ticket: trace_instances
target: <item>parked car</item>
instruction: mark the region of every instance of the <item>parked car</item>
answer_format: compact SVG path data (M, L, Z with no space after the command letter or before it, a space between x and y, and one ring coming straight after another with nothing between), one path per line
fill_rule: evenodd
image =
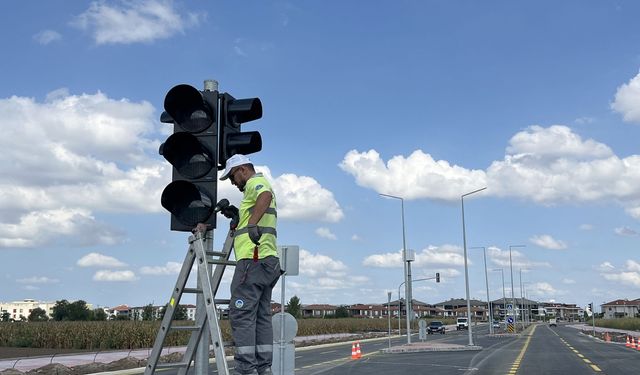
M465 317L458 317L457 319L456 326L456 330L468 329L468 319Z
M495 328L501 328L501 323L498 321L493 321L492 327Z
M431 334L436 333L445 334L445 325L440 321L431 321L427 327L427 334Z
M550 320L549 318L549 326L557 326L557 320L555 318L551 318Z

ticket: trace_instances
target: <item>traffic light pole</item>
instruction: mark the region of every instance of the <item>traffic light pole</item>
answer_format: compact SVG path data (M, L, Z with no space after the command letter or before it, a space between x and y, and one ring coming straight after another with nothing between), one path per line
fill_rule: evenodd
M195 375L207 375L209 372L209 344L211 341L211 336L208 329L204 329L199 342L194 363L195 367ZM205 239L204 243L205 247L205 251L209 252L213 251L213 238L214 240L213 230L207 230L205 233ZM204 294L198 294L196 300L196 315L201 314L206 314L206 308L204 302ZM204 80L204 91L218 91L218 82L214 80ZM207 273L210 277L212 274L212 266L210 263L207 267ZM197 288L201 289L202 287L200 279L198 279Z

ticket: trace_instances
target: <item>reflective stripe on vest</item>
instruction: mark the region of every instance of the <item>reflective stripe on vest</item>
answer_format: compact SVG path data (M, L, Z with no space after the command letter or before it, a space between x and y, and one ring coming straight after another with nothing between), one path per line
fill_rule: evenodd
M268 227L258 226L259 229L261 234L271 234L277 237L277 232L275 228ZM244 227L235 231L235 235L237 236L248 233L248 227Z

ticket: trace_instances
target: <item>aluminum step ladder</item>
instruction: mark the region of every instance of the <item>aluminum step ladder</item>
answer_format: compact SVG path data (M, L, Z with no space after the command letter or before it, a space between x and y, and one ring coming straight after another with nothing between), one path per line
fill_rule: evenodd
M189 237L189 248L167 307L155 340L154 345L145 370L145 375L154 374L158 369L177 368L179 375L186 374L194 359L202 333L205 329L209 330L215 356L218 375L229 375L228 367L225 357L224 345L219 324L219 319L216 307L220 305L226 305L230 303L229 299L215 299L224 272L227 266L235 266L237 262L229 260L233 244L234 228L233 225L228 234L221 252L212 251L205 248L204 232L197 232ZM205 314L199 314L194 325L182 326L173 326L173 317L183 293L202 293L205 307ZM166 337L171 330L188 330L192 331L185 353L181 361L176 363L158 363ZM197 274L201 288L185 288L188 279L195 261L197 265ZM210 265L215 265L212 277L209 273Z

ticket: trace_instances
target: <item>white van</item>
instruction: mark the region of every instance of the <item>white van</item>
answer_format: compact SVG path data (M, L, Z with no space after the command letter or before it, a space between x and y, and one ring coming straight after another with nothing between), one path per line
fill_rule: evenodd
M456 326L456 330L468 329L468 318L466 317L458 317L457 319Z

